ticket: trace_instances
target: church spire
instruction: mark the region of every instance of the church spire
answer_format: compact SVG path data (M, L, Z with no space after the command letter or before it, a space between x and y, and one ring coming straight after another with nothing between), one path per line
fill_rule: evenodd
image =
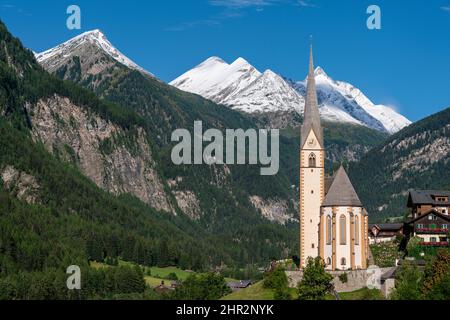
M321 126L320 119L320 113L319 113L317 96L314 70L313 47L311 43L310 53L309 72L307 82L306 98L304 114L304 120L301 131L301 147L303 147L309 134L312 128L314 132L322 147L323 147L323 130Z
M310 48L310 53L309 70L309 74L308 74L309 76L314 75L314 63L313 50L313 46L311 43Z

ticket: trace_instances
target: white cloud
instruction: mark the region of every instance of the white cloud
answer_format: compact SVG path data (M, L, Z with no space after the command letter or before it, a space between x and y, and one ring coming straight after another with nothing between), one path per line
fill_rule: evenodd
M260 14L262 12L267 8L271 6L287 5L291 6L312 7L318 7L307 0L208 0L208 4L211 6L221 8L221 12L205 19L189 22L185 22L173 27L166 28L165 31L181 31L199 26L215 26L219 25L224 21L230 19L240 18L246 15L247 12L253 10Z
M231 9L239 9L251 7L261 7L270 6L280 2L279 0L210 0L209 3L210 5L215 6L225 7Z
M441 9L441 10L445 11L450 12L450 5L446 6L442 6Z
M165 31L170 31L177 32L192 28L199 26L208 26L210 27L215 26L220 24L221 23L217 20L209 19L204 19L206 20L201 20L188 22L182 23L179 25L171 27L166 28Z
M296 4L297 6L306 7L317 7L316 5L311 3L307 1L302 0L298 0Z

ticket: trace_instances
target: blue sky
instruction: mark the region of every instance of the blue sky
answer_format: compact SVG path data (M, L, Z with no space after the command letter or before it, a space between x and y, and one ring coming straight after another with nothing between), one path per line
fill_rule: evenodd
M310 35L314 37L316 64L322 66L332 78L349 82L360 88L374 102L393 106L404 115L415 121L450 106L450 0L341 0L200 0L128 1L42 0L38 1L20 0L0 0L0 17L7 25L12 33L20 38L27 47L39 52L54 46L84 31L100 28L116 47L136 62L165 81L169 81L211 56L216 55L231 63L241 55L261 71L269 69L295 80L303 79L307 73L308 51ZM366 28L366 8L372 4L380 5L382 15L382 29L373 31ZM71 4L80 5L82 13L82 30L68 30L65 23L67 18L66 9Z

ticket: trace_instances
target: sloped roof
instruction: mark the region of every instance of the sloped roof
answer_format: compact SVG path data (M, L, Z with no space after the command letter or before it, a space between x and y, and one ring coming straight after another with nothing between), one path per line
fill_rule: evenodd
M334 180L328 192L322 205L325 206L345 206L362 207L362 204L347 174L343 166L341 166L337 172Z
M323 130L321 124L316 88L314 69L313 54L312 46L311 45L310 62L309 67L309 71L307 83L307 89L305 106L304 113L304 119L303 124L301 128L301 147L304 147L306 141L311 130L313 130L318 140L322 147L324 146L323 139Z
M335 176L335 175L331 176L326 176L325 179L325 194L327 194L334 180Z
M448 205L450 204L450 191L446 190L414 190L409 192L408 205L410 207L414 204L421 204L444 205ZM441 196L448 197L449 201L445 202L438 202L433 199L437 196Z
M407 224L411 224L417 221L426 217L431 214L433 214L441 218L446 221L449 221L450 223L450 216L446 215L443 214L435 209L431 209L426 212L408 221Z
M400 230L405 225L402 223L396 223L390 224L385 223L381 224L370 224L369 227L370 229L375 226L376 227L380 230L383 231L393 231Z
M226 284L231 288L246 288L252 284L252 281L250 280L240 280L242 281L234 282L230 282Z

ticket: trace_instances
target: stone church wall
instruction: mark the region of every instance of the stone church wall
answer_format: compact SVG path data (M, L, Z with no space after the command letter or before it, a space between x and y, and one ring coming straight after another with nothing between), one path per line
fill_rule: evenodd
M337 292L350 292L364 288L371 284L380 284L379 290L382 290L381 281L381 276L391 270L393 268L381 268L379 269L358 270L340 271L332 271L328 272L333 276L333 281L335 288ZM287 276L289 281L289 287L297 287L298 282L302 280L303 272L301 271L286 271ZM343 283L338 277L343 274L347 274L347 282Z

